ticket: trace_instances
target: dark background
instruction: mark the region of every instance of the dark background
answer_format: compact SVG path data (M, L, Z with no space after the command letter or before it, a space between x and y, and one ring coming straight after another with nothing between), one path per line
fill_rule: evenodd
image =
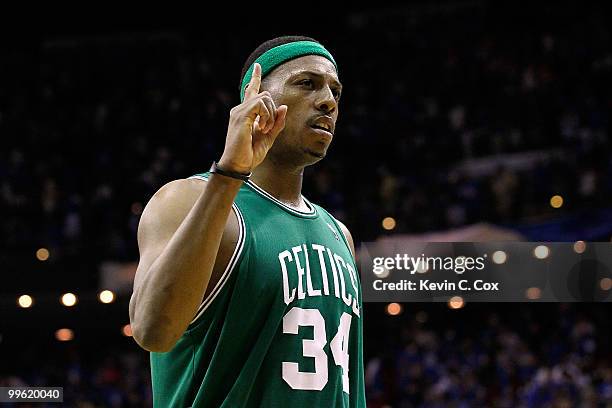
M101 265L110 261L127 264L137 261L136 229L142 209L155 191L169 181L204 171L222 152L229 110L238 103L239 70L249 53L262 42L279 35L300 34L316 37L335 55L344 87L338 129L327 159L306 171L304 195L332 212L349 227L357 243L392 235L450 231L484 221L511 230L532 241L609 241L612 234L612 164L610 153L612 94L612 44L608 8L571 2L560 5L500 5L472 1L360 7L309 3L281 13L277 9L209 11L152 20L145 16L96 19L96 10L70 20L50 18L6 30L0 43L0 209L5 216L0 220L2 283L0 287L0 384L63 385L69 406L150 406L148 355L120 332L127 322L128 292L108 306L97 302ZM404 304L400 316L387 316L384 304L365 304L365 338L369 405L376 406L599 406L612 403L608 304L467 304L462 310L450 310L446 304ZM57 300L67 290L80 296L77 306L65 309ZM54 339L55 330L64 327L74 330L75 340L61 344ZM16 297L28 293L35 299L32 309L17 308ZM389 232L380 225L384 217L394 217L397 226ZM561 208L551 208L550 197L561 194L565 202ZM48 261L39 261L35 254L40 247L50 251Z

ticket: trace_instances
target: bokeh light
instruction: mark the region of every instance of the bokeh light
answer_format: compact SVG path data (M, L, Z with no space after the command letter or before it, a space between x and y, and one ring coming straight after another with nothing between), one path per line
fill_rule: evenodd
M600 282L600 288L605 291L612 289L612 279L608 278L602 278Z
M507 259L507 253L501 250L497 250L499 251L495 251L492 255L492 259L495 264L503 264L505 263Z
M48 249L44 248L41 248L36 251L36 256L39 261L45 261L49 259L50 255L50 253Z
M20 307L24 308L28 308L32 306L33 304L33 299L31 296L27 295L23 295L19 297L17 302Z
M115 298L115 296L113 292L109 290L105 290L101 292L100 292L98 296L100 302L107 304L113 302Z
M573 246L574 250L576 253L581 254L586 250L586 243L583 241L576 241Z
M449 300L448 304L449 308L454 309L460 309L464 307L465 303L464 299L460 296L454 296Z
M546 259L550 254L550 250L547 246L543 245L538 245L540 246L535 247L533 251L534 256L539 259Z
M541 289L537 287L531 287L526 290L525 294L526 298L530 299L531 300L536 300L541 298Z
M396 226L396 220L392 217L387 217L383 219L382 224L383 228L386 230L393 230Z
M74 333L71 329L65 328L61 328L63 329L60 329L55 332L55 336L58 341L69 341L73 339L74 337Z
M403 308L402 307L399 303L389 303L386 308L387 315L388 314L392 316L396 316L402 313Z
M551 207L556 208L561 208L563 204L563 198L559 195L553 195L555 196L551 197L550 202Z
M61 298L61 303L65 306L70 307L74 306L77 302L77 298L75 294L68 292L70 293L65 293Z
M122 327L122 334L127 337L131 337L133 336L131 326L130 324L127 324Z

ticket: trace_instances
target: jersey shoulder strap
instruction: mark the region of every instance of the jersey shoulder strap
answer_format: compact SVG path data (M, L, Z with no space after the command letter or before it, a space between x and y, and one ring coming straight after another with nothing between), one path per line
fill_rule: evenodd
M333 225L335 228L337 233L342 237L343 241L349 250L349 251L352 255L351 247L346 236L344 232L340 226L339 221L330 213L322 207L318 205L313 203L313 204L326 219L330 220Z

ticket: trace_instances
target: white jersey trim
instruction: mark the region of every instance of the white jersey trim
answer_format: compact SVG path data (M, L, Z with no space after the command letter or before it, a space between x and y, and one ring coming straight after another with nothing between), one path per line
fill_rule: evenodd
M237 215L239 227L239 234L237 243L233 253L221 277L213 289L206 298L204 298L190 324L193 324L207 309L221 291L228 280L229 277L233 271L244 248L246 231L244 218L241 212L235 203L233 203L232 208ZM192 176L188 178L195 178L207 181L206 178L199 176Z
M301 196L305 203L310 209L309 211L302 211L288 205L279 200L275 197L250 180L245 183L254 189L258 193L286 209L292 213L304 216L315 216L317 213L316 208L302 194Z

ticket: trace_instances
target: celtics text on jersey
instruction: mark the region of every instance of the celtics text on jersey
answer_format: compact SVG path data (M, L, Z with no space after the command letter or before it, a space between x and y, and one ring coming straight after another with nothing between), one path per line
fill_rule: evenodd
M309 211L300 211L283 204L251 181L243 185L234 201L233 209L239 220L239 239L228 266L214 288L203 302L188 329L170 351L165 353L151 353L152 382L155 407L337 407L365 407L362 331L363 315L360 284L356 264L345 237L336 220L322 208L306 200ZM193 177L206 179L209 174L200 174Z

